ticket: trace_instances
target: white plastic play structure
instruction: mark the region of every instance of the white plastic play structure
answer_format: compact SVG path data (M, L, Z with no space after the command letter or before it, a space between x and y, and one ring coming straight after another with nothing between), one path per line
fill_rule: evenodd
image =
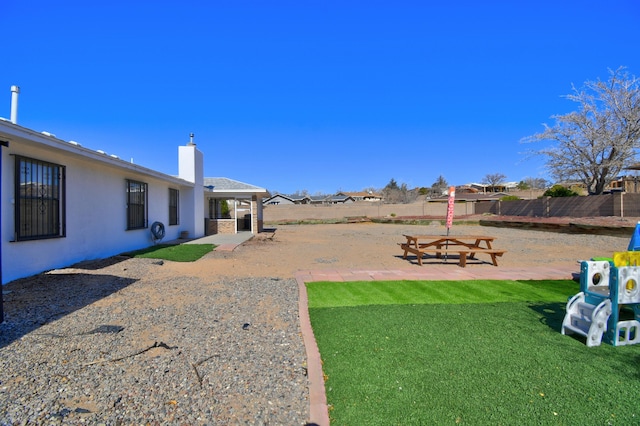
M603 340L615 346L630 345L640 343L640 223L637 224L627 252L614 253L613 260L581 261L580 292L568 301L562 327L562 334L578 334L586 337L587 346L599 346Z

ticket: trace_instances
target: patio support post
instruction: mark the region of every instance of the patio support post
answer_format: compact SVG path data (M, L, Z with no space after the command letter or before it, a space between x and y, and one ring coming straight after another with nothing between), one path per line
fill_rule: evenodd
M238 232L238 225L237 221L238 217L237 207L238 207L236 198L233 199L234 207L234 233L237 234Z
M254 218L255 220L254 211L254 203L253 198L255 197L252 197L249 204L250 204L250 230L251 234L255 235L254 230Z

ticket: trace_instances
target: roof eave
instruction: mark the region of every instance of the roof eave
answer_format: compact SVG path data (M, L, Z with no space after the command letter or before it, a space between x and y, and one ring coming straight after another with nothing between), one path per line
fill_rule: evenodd
M117 168L167 181L184 186L194 187L195 184L186 180L160 172L132 163L126 161L119 158L59 139L53 136L49 136L21 126L8 122L0 121L0 138L6 139L10 142L26 145L45 147L52 150L59 151L72 156L98 162L109 167Z

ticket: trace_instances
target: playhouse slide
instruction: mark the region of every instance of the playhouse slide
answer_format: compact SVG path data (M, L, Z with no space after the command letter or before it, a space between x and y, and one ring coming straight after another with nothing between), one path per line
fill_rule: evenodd
M607 329L607 325L609 317L612 313L611 300L607 299L603 299L599 304L595 305L586 301L584 292L580 292L571 298L567 304L565 317L562 326L562 334L578 334L586 337L586 345L590 347L594 346L598 346L602 343L602 338Z

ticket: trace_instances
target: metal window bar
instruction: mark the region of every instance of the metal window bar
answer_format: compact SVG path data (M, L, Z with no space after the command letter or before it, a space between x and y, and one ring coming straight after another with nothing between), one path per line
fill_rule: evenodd
M147 184L145 183L129 180L127 180L127 230L147 228Z
M15 228L16 240L26 240L66 236L66 225L62 223L66 218L64 207L65 167L47 162L24 157L16 156L15 169L15 192L17 200L15 204Z
M179 221L179 191L175 189L169 188L169 225L178 225Z

